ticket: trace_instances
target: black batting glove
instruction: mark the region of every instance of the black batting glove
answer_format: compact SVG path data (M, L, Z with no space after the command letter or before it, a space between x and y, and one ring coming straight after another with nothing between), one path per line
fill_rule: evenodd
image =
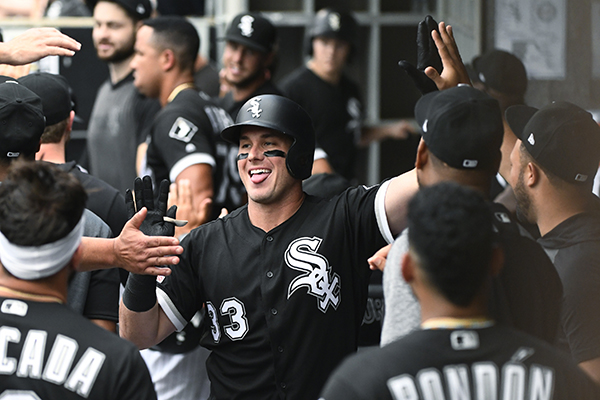
M163 180L160 184L158 197L155 204L152 182L150 176L144 176L143 179L137 177L134 182L135 204L132 192L128 188L125 194L128 214L130 218L138 211L145 207L148 211L147 216L140 227L140 231L148 236L173 236L175 231L175 225L171 222L166 222L163 217L169 217L175 220L176 214L177 206L173 206L167 210L167 203L169 191L169 181Z
M417 65L416 67L407 61L403 60L399 61L399 65L409 76L413 81L415 85L423 95L438 90L434 82L428 78L424 71L427 67L431 66L441 73L442 69L442 62L436 46L431 36L431 32L434 30L438 31L438 24L429 14L418 24L417 37Z

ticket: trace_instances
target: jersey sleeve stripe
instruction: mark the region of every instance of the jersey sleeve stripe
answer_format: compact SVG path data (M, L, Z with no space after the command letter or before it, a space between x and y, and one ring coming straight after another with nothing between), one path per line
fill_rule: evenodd
M314 152L314 160L323 159L327 158L327 153L321 148L316 148Z
M178 332L182 331L187 324L187 322L179 312L171 300L165 292L161 288L157 287L156 292L157 296L157 300L159 305L165 313L168 318L173 324Z
M175 182L178 175L184 170L189 167L193 165L200 164L209 164L212 168L216 168L216 163L214 158L212 155L205 153L193 153L178 160L171 169L169 175L171 182Z
M391 180L388 180L381 185L377 192L374 204L375 209L375 213L377 222L380 232L388 244L394 242L394 238L390 229L385 209L385 195L390 184Z

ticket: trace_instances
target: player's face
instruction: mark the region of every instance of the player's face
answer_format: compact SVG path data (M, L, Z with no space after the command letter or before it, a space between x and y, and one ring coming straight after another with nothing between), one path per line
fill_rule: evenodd
M267 65L267 55L261 52L257 51L235 42L227 41L222 59L223 65L223 78L230 84L237 87L244 88L265 75L265 69Z
M103 61L116 63L123 61L132 56L134 49L136 26L123 9L118 5L114 3L103 1L99 1L95 7L93 16L94 20L94 25L92 33L93 42L97 52L98 57Z
M517 204L516 212L519 219L526 222L535 223L535 214L531 196L524 182L524 174L527 164L521 155L521 141L517 140L510 155L511 167L509 181L509 183L513 189Z
M312 62L315 67L327 74L337 74L341 72L345 65L350 51L350 44L346 41L335 38L325 37L315 37L312 42L313 50Z
M134 85L140 93L152 98L157 98L160 93L160 85L162 78L159 60L161 56L161 52L153 46L152 40L153 28L146 26L142 26L137 32L135 48L135 54L130 65L134 72Z
M277 150L287 154L292 142L291 138L271 129L256 127L244 127L240 136L239 153L248 155L238 161L238 171L248 194L249 201L262 204L274 204L285 200L287 196L291 196L293 191L289 189L295 185L300 184L298 180L292 177L287 170L285 157L279 156L265 156L265 152Z

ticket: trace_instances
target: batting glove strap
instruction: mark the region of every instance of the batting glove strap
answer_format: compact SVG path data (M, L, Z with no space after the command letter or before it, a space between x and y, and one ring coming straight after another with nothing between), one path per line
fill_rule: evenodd
M144 312L150 310L157 303L156 288L156 277L149 275L141 275L130 273L123 293L123 304L130 310L136 312Z

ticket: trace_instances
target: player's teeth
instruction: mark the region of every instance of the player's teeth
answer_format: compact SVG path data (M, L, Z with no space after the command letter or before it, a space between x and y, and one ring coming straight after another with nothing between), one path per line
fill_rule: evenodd
M270 171L266 169L256 169L258 170L254 170L250 171L250 174L253 175L267 173Z

